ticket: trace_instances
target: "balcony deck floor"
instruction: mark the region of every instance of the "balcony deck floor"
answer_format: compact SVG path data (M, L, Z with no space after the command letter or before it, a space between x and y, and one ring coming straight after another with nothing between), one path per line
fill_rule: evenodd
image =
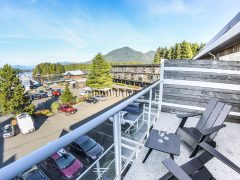
M134 179L143 180L156 180L163 176L167 171L167 170L161 162L169 157L169 155L165 153L154 151L152 152L144 164L141 163L148 150L145 146L139 153L137 159L133 163L131 167L124 178L124 180L130 180ZM219 131L215 139L217 143L217 149L237 165L240 166L240 124L226 122L227 127L226 127ZM233 180L240 180L240 175L215 158L206 164L206 165L209 170L214 176L216 179ZM177 127L181 120L177 118L175 114L161 113L159 120L154 124L154 129L165 129L166 127L172 131L170 132L175 132ZM188 146L182 142L181 145L180 156L175 156L175 160L179 166L180 165L188 161L189 161L190 150ZM194 126L198 120L198 118L191 118L187 121L186 126Z

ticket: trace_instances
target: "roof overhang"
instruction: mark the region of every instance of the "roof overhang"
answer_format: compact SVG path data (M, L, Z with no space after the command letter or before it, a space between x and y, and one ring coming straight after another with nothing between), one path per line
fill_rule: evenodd
M226 48L231 45L235 43L240 41L240 13L238 13L220 32L203 48L203 50L198 53L193 59L199 59L209 54L209 52L214 53L222 49Z

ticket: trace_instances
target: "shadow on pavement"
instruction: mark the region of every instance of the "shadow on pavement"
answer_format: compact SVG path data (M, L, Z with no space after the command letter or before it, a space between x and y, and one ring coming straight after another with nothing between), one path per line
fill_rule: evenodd
M15 161L16 160L15 155L13 156L6 161L2 163L0 163L0 168L1 168ZM2 160L2 157L1 158Z
M36 111L46 109L51 109L51 104L54 102L58 101L58 97L53 97L51 98L46 101L41 103L36 106ZM48 117L43 115L41 116L35 116L34 119L34 124L36 129L39 129L44 123L48 118Z
M49 109L51 109L51 104L54 102L58 101L59 98L57 97L51 97L51 98L45 101L40 103L36 106L36 110Z
M5 165L9 164L14 161L15 161L15 155L11 157L6 161L4 162L3 158L4 148L4 140L2 134L2 128L7 124L11 123L12 118L10 117L8 118L4 121L0 123L1 134L0 137L0 168L4 167Z

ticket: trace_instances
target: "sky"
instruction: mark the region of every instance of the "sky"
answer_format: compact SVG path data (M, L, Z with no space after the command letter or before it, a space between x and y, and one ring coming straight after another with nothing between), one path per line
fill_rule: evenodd
M58 62L62 61L79 62L83 62L91 60L98 52L105 54L115 49L127 46L139 51L146 52L150 50L155 50L160 46L170 46L176 43L185 40L192 42L207 42L240 11L240 0L120 0L15 0L0 0L0 66L7 63L11 65L35 65L41 62Z

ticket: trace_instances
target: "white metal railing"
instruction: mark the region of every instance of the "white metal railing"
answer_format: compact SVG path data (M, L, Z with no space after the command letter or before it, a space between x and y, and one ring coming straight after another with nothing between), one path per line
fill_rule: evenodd
M123 109L135 100L142 96L149 91L160 84L160 81L158 81L153 84L145 88L136 94L130 97L124 101L115 106L96 117L79 127L63 136L34 151L18 160L0 169L0 178L4 177L8 179L11 179L15 177L22 172L23 172L47 158L60 149L65 147L76 139L80 136L85 134L99 125L106 121L107 119Z
M133 122L125 131L126 134L129 134L132 128L132 127L136 127L137 131L139 130L139 122L143 116L143 113L141 113Z
M106 154L113 148L114 144L112 144L98 159L90 166L76 179L79 180L81 178L93 168Z
M128 159L125 163L122 169L122 173L121 171L122 174L126 168L131 161L133 161L133 157L138 155L137 154L137 153L143 145L143 142L145 138L148 134L149 133L149 129L146 130L146 131L140 139L138 143L137 142L136 146L130 155ZM149 124L149 126L151 126L156 122L157 114L154 114L153 120L151 122L151 119L148 120ZM144 119L143 121L145 121ZM144 111L143 112L144 114Z

